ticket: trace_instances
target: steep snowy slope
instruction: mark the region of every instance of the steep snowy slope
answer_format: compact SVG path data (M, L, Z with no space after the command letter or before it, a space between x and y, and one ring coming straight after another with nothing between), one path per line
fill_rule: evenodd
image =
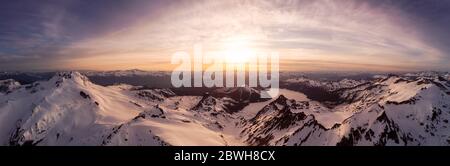
M377 89L384 89L384 93L374 97L372 100L376 100L377 102L368 106L342 123L343 132L346 133L344 138L337 144L342 145L450 145L450 131L448 122L450 119L450 98L449 94L450 86L449 81L437 76L429 77L406 78L404 77L391 76L374 84L381 85ZM370 98L365 100L370 102Z
M310 105L308 101L297 101L288 99L281 94L276 100L272 102L257 113L257 115L246 123L247 127L241 133L247 135L246 142L252 145L280 145L284 144L285 139L290 137L297 130L302 130L302 132L306 132L307 128L311 127L324 130L325 129L322 125L318 123L314 116L315 115L307 115L303 112L294 113L292 110L303 110L310 109Z
M137 109L133 109L135 106L129 102L129 97L117 91L90 83L87 78L76 72L68 72L66 73L61 73L47 81L37 82L22 87L5 96L0 99L0 118L2 123L0 133L1 143L13 145L20 144L44 144L61 145L82 144L92 145L99 144L102 132L107 132L107 129L125 120L130 119L139 113Z
M203 118L194 118L195 114L188 110L192 106L188 102L193 102L197 100L188 100L193 97L185 97L181 98L173 97L173 93L166 89L146 90L138 90L131 86L123 85L108 87L99 86L91 83L86 77L77 72L59 73L48 81L36 82L30 85L25 85L0 98L0 120L2 124L0 128L0 144L5 145L225 145L226 141L222 138L220 133L209 129L202 124ZM165 114L158 118L152 117L156 107L158 111L163 109ZM187 105L189 108L182 108ZM160 106L159 104L168 106Z

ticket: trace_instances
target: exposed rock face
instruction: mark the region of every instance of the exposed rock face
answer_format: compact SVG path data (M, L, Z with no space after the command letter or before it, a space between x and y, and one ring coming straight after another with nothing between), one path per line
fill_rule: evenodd
M12 79L8 79L6 80L0 80L0 93L6 93L6 94L10 93L14 90L19 88L21 86L20 83Z

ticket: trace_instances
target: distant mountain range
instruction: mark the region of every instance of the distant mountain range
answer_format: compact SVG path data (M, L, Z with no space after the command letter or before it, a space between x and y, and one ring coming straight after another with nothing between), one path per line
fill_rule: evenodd
M245 87L235 88L171 88L165 79L171 73L163 72L148 72L137 70L128 71L94 72L22 73L0 73L0 145L153 145L157 146L178 145L282 145L294 146L311 145L344 146L369 145L450 145L450 74L443 72L431 72L405 73L393 75L384 74L370 75L365 74L349 75L331 79L317 79L304 74L282 73L280 95L272 99L260 99L259 89ZM141 78L154 84L141 83Z

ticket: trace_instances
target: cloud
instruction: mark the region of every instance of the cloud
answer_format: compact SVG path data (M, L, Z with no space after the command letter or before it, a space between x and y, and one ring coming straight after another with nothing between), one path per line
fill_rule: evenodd
M76 2L36 7L47 12L37 14L39 25L37 30L3 31L4 36L0 37L0 51L18 55L37 54L44 57L54 57L53 63L57 66L74 66L88 59L94 60L96 56L106 62L109 57L112 62L102 66L114 67L121 59L129 64L120 63L121 67L130 66L130 68L144 59L151 67L151 59L157 59L157 63L168 62L170 55L177 50L191 50L194 43L203 43L206 49L220 49L229 38L245 37L255 49L280 51L282 59L302 60L313 62L335 62L327 64L338 66L335 63L357 67L364 68L364 63L379 67L388 65L393 66L397 65L396 69L448 69L450 36L449 31L443 25L448 25L449 15L447 2L433 1L425 5L407 1L329 1L325 0L257 1L246 1L230 0L228 1L178 1L174 2L160 1L127 1L107 2L113 4L105 7L103 2L90 4ZM4 42L5 39L17 42ZM19 24L11 20L11 24ZM92 68L100 68L92 64ZM27 51L17 51L22 48ZM26 40L30 36L37 36ZM113 7L118 5L124 8ZM27 33L22 37L21 33Z
M39 56L37 55L24 56L18 55L10 55L0 54L0 60L4 61L5 62L9 62L17 60L29 59L33 59L36 60L42 57Z

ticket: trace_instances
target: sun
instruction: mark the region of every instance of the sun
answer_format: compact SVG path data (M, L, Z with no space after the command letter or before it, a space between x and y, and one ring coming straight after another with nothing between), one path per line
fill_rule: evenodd
M235 64L244 64L249 62L252 55L253 53L254 55L254 50L250 47L250 43L248 39L246 38L240 37L236 37L228 40L224 42L225 61L226 63Z
M252 52L252 50L248 48L233 48L226 51L226 63L241 64L248 63L250 59L248 58L251 56Z

